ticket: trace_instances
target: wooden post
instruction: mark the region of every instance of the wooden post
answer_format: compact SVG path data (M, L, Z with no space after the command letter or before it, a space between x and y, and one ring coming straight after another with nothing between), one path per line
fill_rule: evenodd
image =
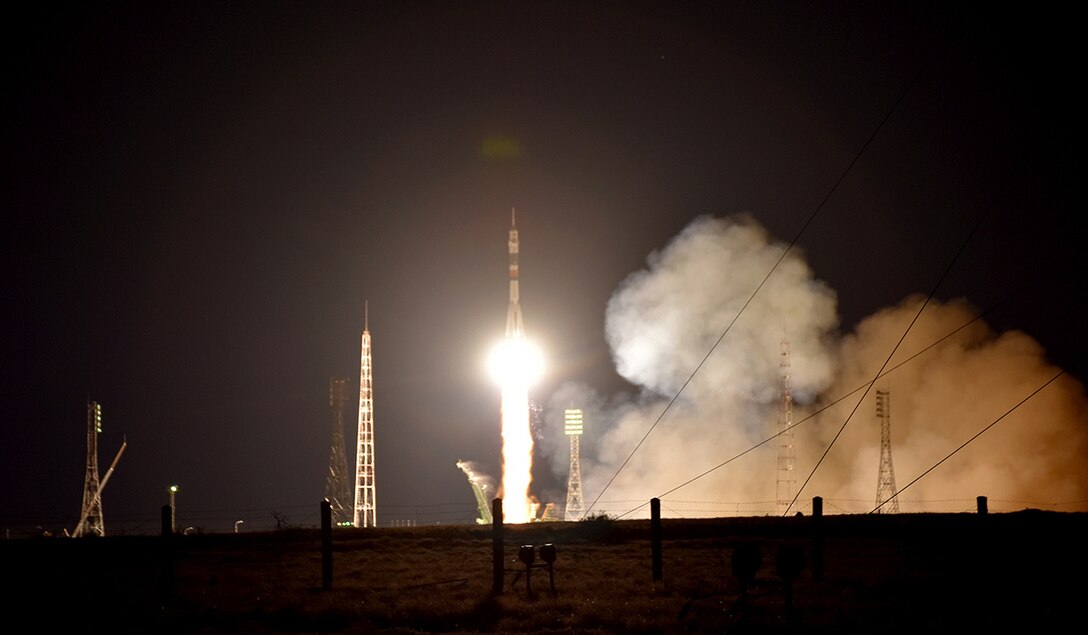
M172 549L173 533L172 529L173 509L171 505L164 505L161 509L160 587L160 592L164 601L172 595L173 581L173 558Z
M661 528L660 499L654 498L650 500L651 514L651 535L652 579L656 582L662 580L662 561Z
M492 502L493 534L493 579L492 594L502 594L504 574L503 549L503 523L502 498L495 498Z
M823 510L823 501L821 497L817 496L813 498L812 505L813 522L812 573L814 582L822 582L824 553L824 542L822 514Z
M321 525L322 574L322 589L327 590L332 589L332 581L333 577L332 568L333 564L332 547L331 503L326 499L320 503Z

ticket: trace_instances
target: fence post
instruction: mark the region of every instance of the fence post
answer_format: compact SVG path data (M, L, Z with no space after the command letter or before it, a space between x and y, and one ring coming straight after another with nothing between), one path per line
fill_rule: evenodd
M493 581L492 594L502 594L504 573L503 550L503 523L502 498L495 498L492 502L493 536Z
M173 509L171 505L164 505L161 509L161 537L160 560L160 592L164 601L172 595L173 581L173 556L172 549L173 533L172 529Z
M824 549L823 520L822 521L823 512L823 502L822 497L816 496L812 502L813 526L813 556L812 573L814 582L821 582L823 573Z
M320 503L321 525L322 572L322 589L327 590L332 589L332 581L333 577L332 568L332 539L331 516L331 505L327 498Z
M652 576L654 581L661 581L662 577L662 560L661 527L660 499L654 498L650 500L651 516Z

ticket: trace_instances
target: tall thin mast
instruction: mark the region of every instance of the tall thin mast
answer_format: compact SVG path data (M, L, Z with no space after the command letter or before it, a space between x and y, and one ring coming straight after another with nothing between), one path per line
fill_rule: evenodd
M87 448L86 465L81 516L73 535L78 536L89 535L104 536L104 522L102 514L101 489L99 474L97 451L97 436L102 430L101 413L101 405L93 401L87 401Z
M794 434L792 428L792 400L790 376L789 343L784 337L781 342L780 359L781 380L780 389L780 401L778 417L778 445L776 499L778 515L783 515L787 512L795 494L796 486Z

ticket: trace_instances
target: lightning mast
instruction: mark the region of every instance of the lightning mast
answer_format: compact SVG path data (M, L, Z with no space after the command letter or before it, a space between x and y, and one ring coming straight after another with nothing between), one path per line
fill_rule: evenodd
M881 445L877 492L876 499L877 513L900 513L892 461L891 448L890 421L890 396L888 391L877 390L876 395L876 413L881 425Z
M333 523L339 525L350 522L352 519L348 511L352 503L350 496L351 488L344 443L344 407L347 401L347 380L342 378L330 378L330 404L332 411L332 431L328 470L324 497L330 502L331 519Z
M780 399L778 418L778 442L776 500L778 514L783 515L787 512L795 494L796 487L794 434L792 428L792 400L790 379L789 343L785 338L781 341L780 364L781 373L780 386Z
M568 479L568 490L565 511L565 520L570 521L580 520L585 512L582 491L582 485L580 467L580 437L583 432L583 411L579 409L566 409L565 414L565 433L570 439L570 465Z
M376 497L374 451L374 424L372 376L371 336L368 327L368 309L365 304L364 315L364 328L361 338L361 359L359 405L358 434L356 461L356 476L353 526L358 527L376 527Z
M73 535L78 536L90 535L101 536L105 535L102 512L101 491L97 454L97 435L102 432L101 421L101 406L97 402L89 401L87 405L87 449L85 479L83 494L81 518Z

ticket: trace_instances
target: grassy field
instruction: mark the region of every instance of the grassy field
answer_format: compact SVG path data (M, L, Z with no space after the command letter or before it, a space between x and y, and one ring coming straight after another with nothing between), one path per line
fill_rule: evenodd
M461 526L333 530L331 587L324 584L320 530L314 529L172 537L128 536L85 539L42 538L2 541L4 633L82 631L118 633L657 633L807 632L848 633L928 632L1020 628L1044 632L1070 621L1079 622L1088 553L1088 515L1026 511L1006 514L890 515L772 518L662 521L662 579L653 580L649 521L588 520L576 523L542 523L504 528L504 590L493 594L491 527ZM533 568L528 590L524 564L517 559L520 545L555 545L554 579L546 567ZM736 575L733 555L757 554L755 576L747 583ZM800 572L789 581L780 576L779 553L801 554Z

